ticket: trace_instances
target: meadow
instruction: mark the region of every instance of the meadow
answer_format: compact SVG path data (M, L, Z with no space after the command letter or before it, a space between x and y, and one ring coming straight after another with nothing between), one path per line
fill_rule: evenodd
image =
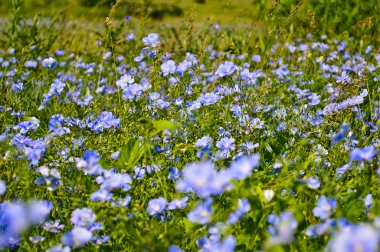
M75 1L61 2L12 0L9 4L0 4L0 149L0 251L202 251L209 252L232 251L378 251L380 242L380 98L379 1L287 1L211 1L172 1L183 12L177 16L152 14L153 6L165 6L162 1L142 5L131 15L125 15L125 7L120 0L110 5L81 6Z

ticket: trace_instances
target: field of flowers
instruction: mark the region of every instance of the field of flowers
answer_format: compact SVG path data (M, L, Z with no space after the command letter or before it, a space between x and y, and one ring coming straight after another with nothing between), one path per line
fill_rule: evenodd
M250 39L246 31L214 24L199 28L191 26L177 34L176 27L144 28L128 18L121 23L106 20L104 33L86 50L73 50L65 39L50 30L58 29L53 20L22 20L14 7L12 20L8 22L0 55L0 250L41 251L207 251L378 251L380 240L380 53L377 40L363 40L359 37L301 34L296 38ZM200 29L196 38L186 37L192 29Z

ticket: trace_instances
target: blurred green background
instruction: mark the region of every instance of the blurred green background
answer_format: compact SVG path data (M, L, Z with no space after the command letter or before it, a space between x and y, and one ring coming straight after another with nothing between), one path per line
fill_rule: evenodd
M37 44L40 52L52 49L69 48L78 51L85 50L96 45L96 41L102 41L105 46L115 51L126 43L125 36L133 32L139 39L149 32L157 32L168 38L165 45L167 50L180 50L184 51L203 50L200 44L208 45L215 37L207 35L218 30L218 36L220 50L239 53L259 50L263 51L279 39L286 40L292 40L310 34L314 37L319 37L324 34L330 37L345 39L351 36L358 38L357 43L372 43L376 48L380 43L380 28L379 24L380 0L365 1L351 0L231 0L93 0L0 0L0 46L10 46L24 48ZM221 24L222 30L215 29L215 24Z
M83 19L91 21L103 21L106 16L110 15L110 9L116 4L112 11L113 18L121 19L130 16L135 19L144 18L152 22L175 24L190 16L197 22L201 23L206 21L224 24L248 24L254 22L263 25L293 25L292 29L308 29L312 32L329 33L339 34L345 32L361 31L364 27L367 31L377 35L377 29L380 10L380 0L370 0L366 1L354 0L308 0L302 1L288 0L163 0L24 0L23 14L31 17L38 13L44 16L54 16L58 11L65 20L73 20ZM12 5L12 0L0 0L0 16L7 16Z

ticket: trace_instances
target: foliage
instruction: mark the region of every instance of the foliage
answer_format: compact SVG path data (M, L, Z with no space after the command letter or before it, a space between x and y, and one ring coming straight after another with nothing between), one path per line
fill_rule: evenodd
M117 19L116 12L124 8L121 2L115 3L107 13L104 23L63 23L67 20L36 18L31 22L23 17L22 2L15 0L0 45L0 174L0 250L66 251L70 249L84 251L259 251L345 251L350 248L366 251L377 251L380 243L379 209L380 143L380 69L379 38L373 35L375 27L369 26L351 33L348 23L344 33L336 29L337 20L324 16L334 10L313 8L308 20L301 17L301 13L309 13L307 3L254 1L263 8L264 17L246 25L223 25L211 21L200 24L195 13L190 12L176 25L162 25L149 22L151 9L139 6L140 18ZM223 8L234 10L233 2L225 0ZM348 22L356 23L362 17L354 16ZM363 15L372 15L372 10L363 9ZM202 5L214 4L211 0Z

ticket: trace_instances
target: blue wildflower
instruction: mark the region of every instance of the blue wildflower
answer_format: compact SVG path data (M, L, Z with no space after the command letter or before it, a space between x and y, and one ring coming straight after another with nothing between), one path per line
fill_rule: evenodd
M87 208L80 208L82 209L76 208L72 213L70 220L75 226L80 227L85 227L95 221L96 216L91 209Z
M44 223L43 228L45 230L52 233L58 233L62 231L60 230L64 228L64 224L60 224L60 220L55 220L54 222L52 221L48 221Z
M178 247L174 245L170 245L172 246L169 246L168 252L183 252L183 250L182 250Z
M338 143L344 139L344 136L345 138L347 134L350 129L350 124L347 123L343 123L340 127L339 133L338 131L333 137L332 142L331 144L334 145L334 144Z
M164 211L166 207L167 203L165 198L161 197L156 199L152 199L148 202L148 206L147 209L149 213L150 216L155 215L160 213Z
M83 246L89 242L91 241L93 234L85 228L79 227L74 227L72 230L66 233L62 236L62 244L68 245L74 248L78 248Z
M190 212L189 212L187 216L190 221L193 222L200 224L205 224L209 222L211 220L212 208L211 203L212 205L213 200L212 198L208 198L204 201L206 202L198 201L198 202L196 207Z
M199 139L195 142L195 146L202 149L209 149L212 142L212 138L208 136L204 136L206 137L203 137Z
M187 202L189 198L189 197L186 196L180 199L173 199L168 205L168 210L172 210L181 209L187 206Z
M309 188L314 189L318 189L320 186L320 181L318 177L316 176L312 176L314 177L308 177L306 180L306 182Z
M61 179L61 175L60 175L58 170L54 168L50 170L47 166L42 166L37 169L37 171L44 177L40 177L34 180L34 183L37 185L46 184L48 190L51 191L57 189L61 182L60 179Z
M131 188L130 187L128 184L132 183L132 178L127 174L122 174L114 173L105 179L101 185L101 189L104 189L110 191L117 189L124 189L122 190L127 191Z
M142 85L134 83L134 84L129 85L124 89L123 98L125 100L133 100L141 96L143 89Z
M238 202L237 210L236 211L231 213L228 218L227 223L230 225L237 223L245 214L251 210L251 206L248 200L246 199L239 199Z
M100 201L104 202L105 201L109 201L113 196L113 194L109 192L110 191L103 189L101 189L91 194L90 199L92 201Z
M232 178L238 180L242 180L248 177L252 174L252 170L258 166L259 164L260 159L260 155L258 154L254 154L254 155L247 157L245 156L241 157L237 160L231 163L229 170L230 174Z
M234 63L227 61L223 63L221 63L216 72L216 74L218 77L222 77L230 75L237 70L237 66Z
M350 160L352 161L356 160L357 161L365 161L370 162L375 156L377 152L374 146L370 145L370 146L365 147L362 149L356 148L350 152Z
M150 46L152 47L156 47L158 45L159 41L159 35L155 33L150 33L152 34L148 34L148 36L143 38L143 41L144 45Z
M310 237L313 238L326 234L331 229L335 226L335 220L327 219L325 222L309 226L306 231L305 234Z
M235 148L235 144L234 146L235 139L231 137L230 138L226 137L225 137L220 140L216 142L216 147L220 148L223 151L227 151L234 150Z
M176 70L176 65L174 61L173 60L169 60L165 62L161 65L161 70L163 74L163 76L167 76L169 74L174 74Z
M111 202L111 206L116 207L116 206L118 207L122 207L127 208L129 205L132 199L132 197L128 195L128 196L124 197L126 198L120 199L116 201Z
M197 101L201 102L205 106L214 104L220 100L222 98L217 94L211 93L207 93L205 94L201 94Z
M212 162L208 161L200 163L195 163L187 164L184 168L184 178L186 182L198 196L205 198L211 195L211 191L210 186L210 182L216 177L217 173Z
M124 90L129 84L133 84L134 83L134 79L132 75L126 74L122 76L121 76L119 80L116 81L116 85L122 89Z
M120 155L120 151L115 151L117 152L112 153L110 157L110 158L114 159L118 159L119 155Z
M58 63L54 58L50 57L45 59L42 62L42 66L50 70L53 70L57 68L58 67Z
M293 233L296 228L298 224L297 220L295 219L294 218L292 213L288 212L283 212L279 215L272 214L268 216L267 221L270 225L268 228L268 230L271 236L267 242L267 245L271 246L272 245L280 244L284 244L292 242L294 239L294 237Z
M53 203L49 201L43 200L34 200L30 202L28 208L28 216L30 221L34 223L38 223L44 220L51 211L53 207Z
M86 150L84 154L82 159L78 161L76 165L78 169L83 170L84 170L85 173L94 174L98 174L100 171L101 173L102 168L98 163L100 159L100 156L95 152L97 151L87 150Z
M328 198L330 199L325 198L327 197L323 195L321 196L320 196L317 202L317 206L313 209L313 215L322 219L326 219L330 217L330 216L337 206L337 201L332 197Z
M379 239L378 231L371 226L367 224L359 224L357 225L353 225L348 227L341 230L333 236L327 246L328 250L334 251L351 252L360 251L373 252L378 251L378 247Z
M71 250L69 246L63 246L62 244L58 244L58 245L52 247L46 250L46 252L70 252Z

